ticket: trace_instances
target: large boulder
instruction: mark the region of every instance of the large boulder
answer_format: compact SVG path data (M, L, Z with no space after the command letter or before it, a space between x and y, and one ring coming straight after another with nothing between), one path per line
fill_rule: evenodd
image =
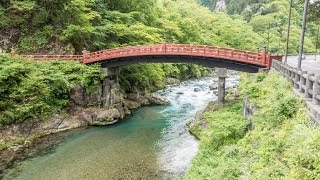
M219 87L215 86L212 85L208 87L210 88L208 89L213 90L215 90Z
M70 100L76 105L84 107L87 105L87 102L85 94L85 90L79 85L75 86L71 91L70 96Z
M180 84L180 80L179 80L175 78L166 78L165 80L165 84L170 85L179 85Z
M117 104L121 102L124 98L124 95L119 84L119 83L112 81L111 82L111 103L113 104Z
M141 95L139 94L141 93L132 93L128 94L128 99L139 103L143 105L148 105L150 104L149 100L145 97Z
M82 86L78 85L77 85L71 90L70 97L71 102L73 102L76 106L87 107L89 106L94 107L100 107L100 106L102 102L102 87L100 83L99 85L95 86L90 93L87 93L85 89Z
M162 96L158 93L152 93L150 94L146 94L145 96L151 104L156 104L161 105L168 104L170 101L166 98Z
M108 109L110 110L105 110L98 112L96 112L97 115L95 121L94 119L92 123L89 124L94 125L104 125L113 124L117 122L121 117L121 115L118 109Z
M136 109L141 106L141 104L137 102L130 100L124 100L123 102L124 106L131 110L134 109Z
M102 85L100 84L98 85L97 85L92 89L90 93L85 92L86 102L87 102L87 106L94 107L100 107L102 103Z
M194 88L194 92L200 92L202 90L199 88Z
M126 114L125 113L124 106L122 102L118 103L114 105L115 109L117 109L119 111L120 115L120 119L123 119L124 118Z

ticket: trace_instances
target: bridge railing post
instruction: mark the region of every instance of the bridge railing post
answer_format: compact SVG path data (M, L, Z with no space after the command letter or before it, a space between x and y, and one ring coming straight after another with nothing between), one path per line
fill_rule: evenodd
M313 84L313 91L312 100L313 104L318 105L319 105L319 100L317 98L318 95L320 95L320 84L319 86L320 75L316 75L315 78L315 80Z
M162 52L166 53L167 51L167 45L165 37L163 40L162 47Z
M296 69L294 71L295 76L294 83L294 87L295 89L299 89L299 85L300 79L299 71L300 70Z
M313 82L311 80L312 76L314 76L314 73L308 73L307 76L306 81L305 92L305 96L306 98L310 98L313 96L309 93L309 89L312 93L313 91Z
M307 74L307 71L299 71L301 72L300 77L300 82L299 91L300 93L304 93L306 89L305 84L306 86L306 77L305 79L304 74Z
M291 71L291 81L294 86L295 84L295 77L296 73L294 73L298 70L296 68L292 68Z
M82 52L82 62L80 62L85 64L87 61L88 55L88 51L84 48Z
M268 55L267 58L267 67L270 68L272 64L272 62L271 55Z
M266 65L267 61L267 57L266 48L265 46L264 49L261 54L262 58L262 63Z
M10 55L13 57L17 56L16 55L16 51L13 49L11 49Z

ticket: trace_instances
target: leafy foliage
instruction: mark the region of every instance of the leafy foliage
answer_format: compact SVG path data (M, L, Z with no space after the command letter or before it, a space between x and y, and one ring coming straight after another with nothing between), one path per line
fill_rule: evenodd
M88 66L82 65L76 62L39 62L37 63L23 59L12 58L4 54L0 54L0 126L2 125L20 122L30 119L38 118L39 119L44 119L48 116L59 111L66 106L69 100L69 93L75 85L79 84L86 88L90 92L91 88L98 84L102 78L102 75L98 66Z
M263 40L265 45L269 44L269 52L283 54L286 40L285 36L288 23L288 14L290 5L290 1L286 0L225 0L227 8L227 13L236 19L241 18L250 24L253 28L254 32L258 33ZM293 54L297 54L299 45L299 39L301 31L301 22L303 11L303 0L294 1L292 11L292 20L289 45L289 53ZM316 26L315 24L319 22L319 13L318 11L319 1L317 0L310 4L309 10L311 15L309 19L306 37L305 52L315 52ZM201 2L212 10L215 10L216 4L218 0L201 0Z
M199 77L203 76L208 75L208 69L204 67L196 65L180 64L139 64L135 65L130 65L122 68L120 74L120 82L125 91L133 91L138 89L148 91L154 91L162 88L166 85L164 84L165 78L174 78L182 80L194 77Z
M205 119L208 123L208 127L201 130L201 135L200 150L193 162L192 166L185 179L320 179L320 173L319 168L320 163L319 159L320 145L319 140L320 132L318 127L313 126L304 103L292 92L290 83L280 75L276 73L264 74L252 75L246 74L242 76L239 89L243 96L249 96L251 101L259 107L250 119L254 124L254 130L246 132L246 126L249 121L242 118L241 113L241 104L237 103L231 104L214 112L206 112Z

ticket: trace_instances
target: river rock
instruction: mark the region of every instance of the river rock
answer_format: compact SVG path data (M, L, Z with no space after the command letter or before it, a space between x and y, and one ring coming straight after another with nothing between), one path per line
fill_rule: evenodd
M123 119L125 116L124 104L121 102L114 105L114 107L119 111L120 115L120 119Z
M208 89L213 90L215 90L219 87L215 86L212 85L208 87L210 88Z
M143 96L138 93L131 93L128 95L128 99L139 103L143 105L149 105L150 103L147 98Z
M182 92L178 92L175 94L181 95L185 93ZM170 92L172 92L171 90Z
M194 88L194 92L200 92L202 90L199 88Z
M129 109L136 109L141 106L141 104L137 102L130 100L124 100L123 102L124 106L128 108Z
M166 78L165 80L165 84L172 85L179 85L180 83L181 82L177 79L173 78Z
M85 91L80 85L76 85L71 91L70 96L69 96L71 101L76 105L84 107L85 105L86 107L87 102L85 96Z
M121 115L118 109L109 109L111 110L106 110L98 112L97 111L97 116L95 120L90 124L92 125L104 125L113 124L118 121L116 120L118 119L122 116Z
M125 106L124 109L126 115L130 115L131 113L131 112L127 106Z
M80 119L85 122L88 123L92 122L95 117L93 116L96 116L93 112L88 110L84 110L84 112L83 110L80 116Z
M89 107L87 106L94 107L100 107L100 106L102 102L102 85L100 84L98 85L97 85L92 89L90 93L87 93L85 90L85 96L87 104L86 106Z
M170 101L166 98L162 96L158 93L150 93L152 94L148 94L145 96L151 104L156 104L161 105L168 104Z
M44 124L43 123L42 129L45 130L49 130L58 129L60 125L63 121L63 119L58 117L54 118L53 118L48 122Z
M74 105L82 107L89 107L87 106L94 107L100 107L102 100L102 85L100 84L98 85L96 85L92 90L90 94L86 92L86 91L82 86L78 85L75 86L71 91L69 95L70 99L70 100Z

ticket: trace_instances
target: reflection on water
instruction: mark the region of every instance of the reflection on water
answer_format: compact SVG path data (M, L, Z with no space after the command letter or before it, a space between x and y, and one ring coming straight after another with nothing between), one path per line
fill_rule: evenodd
M159 92L171 100L171 104L164 106L156 106L144 107L136 111L133 115L122 122L112 126L102 127L95 127L83 130L76 131L70 135L51 153L26 160L15 167L3 178L6 179L30 179L34 180L57 179L160 179L183 176L189 167L194 156L198 148L198 143L196 139L190 135L185 125L197 112L205 107L209 101L215 100L216 96L209 89L209 85L213 83L213 78L203 78L195 80L191 80L184 82L179 86L169 87ZM234 79L230 78L226 85L230 86L234 85ZM200 92L194 92L194 88L199 88Z

